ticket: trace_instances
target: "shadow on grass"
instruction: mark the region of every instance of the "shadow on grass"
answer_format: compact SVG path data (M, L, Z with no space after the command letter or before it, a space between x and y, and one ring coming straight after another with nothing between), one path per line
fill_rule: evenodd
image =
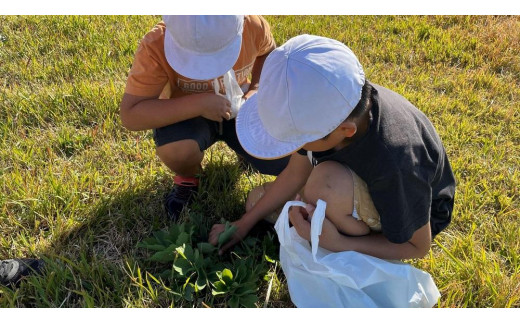
M97 205L85 208L89 213L85 220L73 226L72 230L61 232L53 238L50 246L39 255L46 263L46 268L42 275L33 275L25 277L18 288L12 289L0 286L0 307L108 307L171 306L173 302L172 295L147 295L141 283L131 277L140 276L140 268L153 273L155 269L143 264L149 253L136 246L138 242L151 236L154 231L167 228L171 225L162 206L163 198L171 188L171 178L164 178L157 182L150 179L111 196L104 196ZM233 221L243 214L246 193L236 187L243 170L237 165L221 161L211 161L206 165L199 192L190 209L183 212L180 221L191 222L196 221L201 239L206 239L212 224L226 220ZM257 235L269 231L274 232L271 226L261 223L251 233Z

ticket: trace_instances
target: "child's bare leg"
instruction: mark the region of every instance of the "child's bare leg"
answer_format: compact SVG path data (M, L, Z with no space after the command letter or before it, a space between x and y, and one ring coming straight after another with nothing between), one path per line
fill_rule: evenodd
M330 161L326 161L315 167L308 179L304 189L304 202L315 205L319 198L327 203L326 216L336 227L342 233L349 235L356 236L368 234L370 231L369 227L362 221L355 219L352 215L354 207L354 191L352 175L350 171L344 166L336 162Z
M255 187L249 192L248 197L246 201L246 212L249 212L253 207L265 194L272 184L272 182L268 182L261 185L259 185Z
M254 206L265 194L270 188L273 182L268 182L254 188L249 192L248 197L246 201L246 212L249 212ZM274 224L276 221L282 209L280 208L272 212L263 219L272 224Z
M200 172L200 167L204 154L200 149L198 144L195 140L187 139L166 144L156 148L157 154L161 160L167 167L178 175L183 176L194 176Z

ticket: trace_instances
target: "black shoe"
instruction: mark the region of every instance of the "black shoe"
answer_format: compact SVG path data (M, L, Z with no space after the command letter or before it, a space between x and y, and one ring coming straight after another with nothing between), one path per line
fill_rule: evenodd
M0 284L4 285L8 285L12 284L14 285L18 284L21 279L25 276L32 274L38 274L42 271L44 264L43 260L27 258L21 259L12 259L4 260L0 261Z
M168 215L173 221L177 220L184 207L189 205L198 191L198 179L194 178L190 178L175 176L174 180L175 184L172 190L165 198L165 208Z

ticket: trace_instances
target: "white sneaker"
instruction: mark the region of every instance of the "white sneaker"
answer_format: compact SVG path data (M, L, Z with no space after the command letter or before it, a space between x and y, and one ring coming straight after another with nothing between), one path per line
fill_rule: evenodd
M0 261L0 284L6 285L11 284L17 284L23 276L26 276L32 273L40 273L42 269L44 264L43 260L37 259L27 258L22 259L12 259L4 260Z

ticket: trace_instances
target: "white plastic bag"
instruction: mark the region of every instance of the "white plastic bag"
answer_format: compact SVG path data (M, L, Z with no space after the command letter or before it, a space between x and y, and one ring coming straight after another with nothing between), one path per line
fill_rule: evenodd
M429 274L403 262L382 260L378 258L352 251L333 253L318 246L325 213L326 203L319 199L311 221L311 233L312 249L308 242L299 236L294 227L289 227L289 220L288 211L290 206L301 206L305 207L305 203L297 201L290 201L286 203L275 225L280 243L280 262L287 279L290 296L293 303L298 307L326 308L333 307L433 307L441 296L433 280Z
M230 101L231 105L231 119L236 117L240 108L244 102L243 96L244 94L241 88L236 79L233 69L230 69L223 77L223 83L225 91L225 95L220 94L220 85L218 79L213 79L215 94L225 97Z

